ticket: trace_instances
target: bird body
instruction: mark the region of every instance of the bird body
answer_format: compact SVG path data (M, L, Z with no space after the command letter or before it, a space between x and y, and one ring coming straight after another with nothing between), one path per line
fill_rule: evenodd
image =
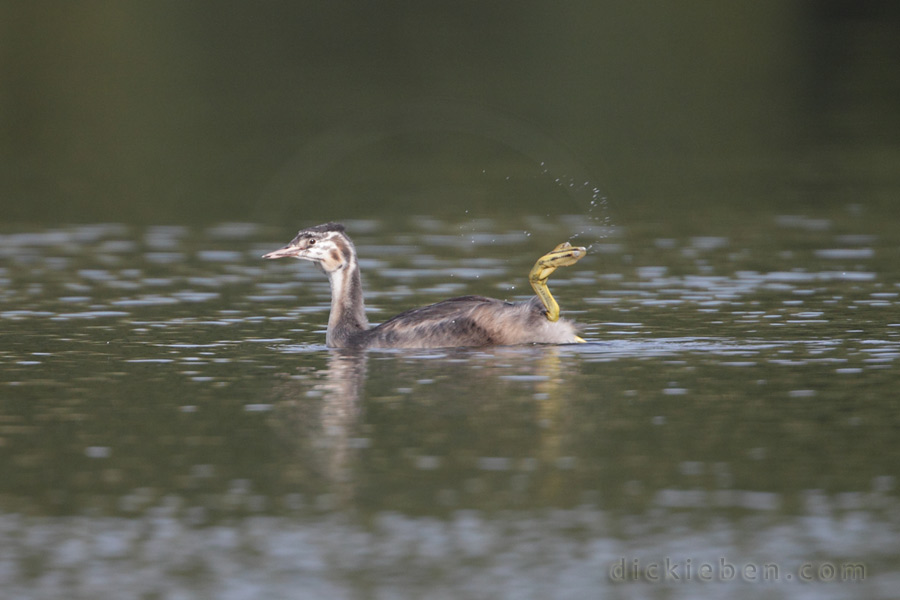
M341 224L327 223L303 230L285 247L265 255L267 259L290 257L312 261L328 275L331 286L331 307L326 334L326 346L343 348L424 348L529 344L538 343L562 344L583 341L578 337L573 323L558 318L559 309L546 287L546 279L557 267L572 264L584 256L586 250L564 243L539 259L529 277L538 295L521 302L510 302L479 296L462 296L403 312L374 327L370 327L366 316L358 262L353 244Z

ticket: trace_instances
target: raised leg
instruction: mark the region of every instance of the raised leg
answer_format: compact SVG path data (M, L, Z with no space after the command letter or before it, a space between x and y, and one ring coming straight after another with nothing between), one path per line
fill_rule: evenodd
M574 247L568 242L564 242L537 260L529 275L529 280L535 292L541 300L546 310L547 319L554 322L559 319L559 307L548 288L546 282L550 275L559 267L572 265L586 255L586 249L582 247Z

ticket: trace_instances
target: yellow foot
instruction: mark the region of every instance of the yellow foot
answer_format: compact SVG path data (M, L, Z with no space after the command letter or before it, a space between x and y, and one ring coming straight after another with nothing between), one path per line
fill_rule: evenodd
M537 260L529 275L529 280L533 288L545 307L548 320L556 322L559 318L559 307L546 284L547 279L559 267L572 265L586 255L586 249L582 247L574 247L568 242L564 242Z

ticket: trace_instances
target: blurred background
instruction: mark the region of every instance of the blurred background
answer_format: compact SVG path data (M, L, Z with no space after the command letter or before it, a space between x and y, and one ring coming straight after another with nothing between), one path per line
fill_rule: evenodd
M778 207L783 212L865 195L871 209L891 211L900 185L900 4L886 0L765 0L751 3L587 2L546 3L284 2L5 2L0 2L0 196L3 221L53 223L108 221L139 223L203 223L227 220L304 223L329 218L381 218L408 212L498 214L511 209L538 211L549 201L575 213L588 197L564 188L602 189L615 219L691 219L699 213Z
M896 401L900 340L900 1L876 0L400 2L0 1L0 599L123 598L628 598L896 598L900 583L900 417ZM329 282L306 263L260 260L305 225L343 220L358 246L371 321L451 296L474 293L519 300L531 293L523 278L537 256L567 238L592 249L582 263L553 277L553 293L590 343L572 346L345 354L322 346L330 303ZM625 560L779 565L779 582L657 585L638 574L623 586L609 569ZM805 565L863 565L864 581L818 569L818 586L790 579Z

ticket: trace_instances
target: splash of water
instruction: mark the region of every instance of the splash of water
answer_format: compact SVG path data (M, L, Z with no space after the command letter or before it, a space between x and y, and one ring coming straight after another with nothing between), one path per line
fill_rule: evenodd
M577 178L563 174L556 176L550 170L543 160L540 165L542 176L551 177L556 185L563 190L574 200L581 210L579 215L586 217L586 222L574 233L569 237L570 241L586 242L586 246L589 252L594 244L607 237L612 226L611 219L608 213L608 200L601 190L589 179Z

